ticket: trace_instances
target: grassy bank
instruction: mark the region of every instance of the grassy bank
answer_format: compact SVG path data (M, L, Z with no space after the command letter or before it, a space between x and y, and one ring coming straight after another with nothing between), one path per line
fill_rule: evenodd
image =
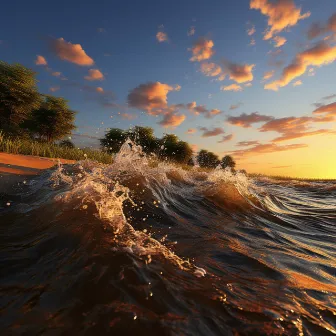
M107 164L112 162L112 156L99 150L84 149L72 148L68 148L53 144L42 142L35 141L27 139L15 138L10 138L6 137L0 133L0 152L3 152L13 154L31 155L36 156L51 158L59 158L71 160L82 160L86 158L103 163Z
M294 180L299 181L314 182L335 181L336 179L330 178L313 178L295 177L288 176L274 175L267 175L252 173L253 174L248 174L248 176L253 178L264 177L278 180L285 181L289 181Z

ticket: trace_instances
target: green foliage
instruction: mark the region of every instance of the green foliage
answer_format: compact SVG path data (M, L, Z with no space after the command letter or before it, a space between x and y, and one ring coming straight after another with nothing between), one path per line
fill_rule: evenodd
M213 153L203 149L198 154L197 159L200 166L200 167L211 168L216 168L220 162L220 161L217 155Z
M1 129L8 133L17 134L19 131L19 125L28 118L32 110L37 109L41 103L41 97L37 90L35 74L32 70L28 69L22 65L16 64L11 65L0 60L0 129Z
M227 168L228 167L232 169L233 171L236 165L236 163L230 155L227 155L223 157L220 163L223 169Z
M127 138L127 134L121 129L116 128L112 128L106 133L104 138L99 140L104 151L108 152L109 153L114 153L119 152L120 148Z
M83 160L87 158L91 160L96 161L107 164L112 163L112 157L107 153L97 150L73 148L63 147L59 145L52 144L45 142L29 140L21 138L13 138L3 135L0 131L0 152L3 152L15 154L31 155L44 157L55 158L59 158L73 160Z
M154 152L157 146L157 142L155 137L154 135L154 131L153 129L149 127L144 127L136 126L127 132L125 138L129 138L136 143L142 146L143 150L147 153L151 153Z
M39 109L32 111L31 117L25 124L32 134L43 140L50 142L60 139L67 135L71 134L71 131L75 129L74 121L75 117L75 112L69 109L66 99L46 95Z
M63 140L59 143L60 148L61 147L68 148L75 148L75 146L72 141L71 141L67 139Z

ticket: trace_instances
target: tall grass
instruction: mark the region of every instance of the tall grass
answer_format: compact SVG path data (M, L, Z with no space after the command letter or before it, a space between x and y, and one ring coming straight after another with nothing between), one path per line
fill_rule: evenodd
M112 162L112 156L106 153L99 150L84 149L74 148L68 148L53 144L31 140L30 139L14 138L6 137L0 131L0 152L4 152L14 154L18 154L29 155L52 158L59 158L71 160L82 160L86 158L103 163L108 164Z

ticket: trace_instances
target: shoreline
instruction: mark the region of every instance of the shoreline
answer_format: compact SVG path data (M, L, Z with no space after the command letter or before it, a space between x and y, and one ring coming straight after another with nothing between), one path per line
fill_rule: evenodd
M62 164L72 164L77 161L71 160L60 159L52 158L48 158L35 156L16 154L11 154L0 152L0 193L8 193L12 191L17 185L34 176L38 175L47 169L51 168L57 164L59 159L60 160Z

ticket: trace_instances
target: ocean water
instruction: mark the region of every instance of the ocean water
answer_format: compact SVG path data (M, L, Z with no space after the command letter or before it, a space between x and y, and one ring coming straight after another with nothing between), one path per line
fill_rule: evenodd
M58 166L17 186L13 193L0 195L0 335L269 335L336 335L336 182L281 181L262 177L253 179L239 173L234 175L229 171L217 170L207 173L196 168L186 171L168 163L155 164L134 143L126 142L116 156L113 165L105 166L85 160L74 165Z

